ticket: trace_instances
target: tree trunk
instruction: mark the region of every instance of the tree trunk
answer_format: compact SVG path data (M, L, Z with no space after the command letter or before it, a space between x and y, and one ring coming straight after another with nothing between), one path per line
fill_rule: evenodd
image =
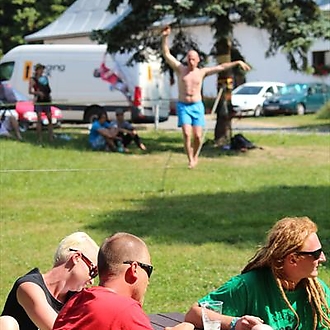
M214 131L214 141L216 145L224 145L230 143L231 133L231 123L233 111L231 101L231 93L233 89L233 79L232 70L227 70L220 73L218 77L218 90L222 87L223 93L216 111L217 117L216 125ZM216 31L215 36L216 40L215 47L215 51L217 55L217 60L219 64L226 62L231 62L231 23L228 17L221 17L215 25Z
M215 128L214 133L214 140L217 145L222 145L230 143L231 133L231 124L233 111L231 101L231 93L233 89L233 79L232 75L231 70L227 70L227 71L220 73L218 79L218 89L222 88L223 92L218 106L216 110L217 115L217 119ZM229 52L229 54L218 55L218 63L231 62L231 56Z

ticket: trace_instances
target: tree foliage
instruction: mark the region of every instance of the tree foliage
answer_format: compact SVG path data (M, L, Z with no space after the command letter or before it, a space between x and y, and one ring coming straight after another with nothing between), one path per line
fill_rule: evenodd
M318 38L330 39L329 28L326 17L313 0L240 0L235 1L223 0L128 0L133 10L122 22L109 31L94 31L93 38L107 44L109 52L135 51L134 59L139 60L143 59L148 48L159 50L159 30L152 28L153 24L160 21L166 17L172 17L171 23L180 30L176 36L177 43L182 44L181 48L185 49L190 46L192 40L183 40L182 27L185 19L189 18L206 16L210 18L215 32L215 42L213 53L221 51L226 41L232 37L234 23L231 17L234 13L238 22L244 22L248 25L264 29L270 34L269 46L265 56L271 56L280 51L285 53L293 70L303 71L308 70L307 53L313 41ZM115 12L117 8L125 0L112 0L109 6L110 12Z
M20 44L24 44L24 36L37 31L51 23L76 0L45 0L41 1L35 0L1 0L0 7L1 26L0 45L0 55L4 54L12 48Z
M182 30L185 19L200 17L207 17L214 30L214 44L211 54L218 56L221 61L228 61L242 58L237 43L233 38L233 30L235 22L242 22L254 27L266 30L269 34L269 44L265 56L271 56L278 52L285 53L292 69L298 71L309 71L307 57L308 51L314 40L319 38L330 39L329 28L326 17L320 10L315 1L310 0L192 0L127 0L132 10L121 22L109 31L95 31L92 38L108 45L108 51L112 53L129 51L134 53L133 60L143 60L148 54L149 48L159 53L160 26L165 24L167 18L171 18L167 23L175 27L177 32L171 50L172 54L179 58L190 48L194 48L200 53L197 42L188 37ZM215 129L215 141L220 141L224 138L228 140L229 136L232 116L231 93L233 86L233 80L230 70L219 74L218 84L225 90L217 108L217 123ZM120 4L125 3L126 0L111 0L108 10L114 13Z

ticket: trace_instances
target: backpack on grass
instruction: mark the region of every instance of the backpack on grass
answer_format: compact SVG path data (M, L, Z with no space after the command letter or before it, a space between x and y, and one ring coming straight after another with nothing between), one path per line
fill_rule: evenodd
M250 141L241 134L236 134L231 138L231 142L230 149L233 150L252 149L256 148L256 146Z

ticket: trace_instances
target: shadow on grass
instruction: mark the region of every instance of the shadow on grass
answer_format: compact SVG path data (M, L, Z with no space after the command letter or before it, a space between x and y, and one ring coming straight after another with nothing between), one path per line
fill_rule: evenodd
M146 135L141 138L148 150L146 152L142 151L132 142L129 146L129 154L155 154L163 152L168 152L182 154L184 154L182 137L180 132L173 132L162 131ZM87 132L83 132L81 128L70 128L69 130L65 129L55 130L55 137L54 141L50 143L48 139L47 131L43 131L43 142L42 147L46 148L57 149L77 150L80 151L93 152L90 147L88 141L88 136ZM240 152L232 151L224 151L219 148L214 148L212 140L207 140L204 144L201 152L201 156L211 158L218 157L224 155L228 156L232 155L236 155ZM40 144L37 140L36 133L33 129L24 133L24 142L40 148Z
M43 140L42 144L37 141L37 135L35 130L29 130L23 133L24 143L28 143L37 147L41 147L53 149L58 149L56 148L65 149L70 149L84 151L84 150L88 151L90 149L88 143L88 135L78 132L73 132L71 131L67 133L65 130L61 130L55 129L54 132L54 138L53 142L49 142L48 133L45 129L42 134Z
M137 211L123 210L115 213L110 208L106 213L99 214L97 222L87 228L99 231L105 236L118 231L127 231L142 237L150 237L157 242L166 244L177 243L201 244L211 242L225 242L241 247L249 245L255 246L264 241L265 234L276 221L286 216L308 216L318 224L325 252L330 253L330 229L328 220L329 208L329 189L325 187L311 187L303 186L297 187L280 186L276 187L266 188L254 193L246 192L223 193L213 194L199 194L187 196L163 196L128 200L124 202L137 205Z
M330 121L329 119L329 123L321 124L311 124L297 127L296 129L299 131L305 131L320 132L329 133L330 131Z

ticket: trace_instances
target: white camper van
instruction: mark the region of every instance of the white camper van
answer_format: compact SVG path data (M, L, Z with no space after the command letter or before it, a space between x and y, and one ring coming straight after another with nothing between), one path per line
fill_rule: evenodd
M146 123L155 121L155 108L160 122L168 119L170 107L170 88L167 76L161 72L160 63L156 58L146 63L135 63L131 66L127 66L128 55L123 54L112 56L106 53L106 45L93 45L44 44L40 45L22 45L14 48L4 55L0 62L0 80L6 80L21 93L28 95L28 84L37 63L45 65L45 73L49 78L52 94L52 102L63 111L63 120L88 122L101 111L106 110L110 118L114 118L115 109L121 106L125 111L125 118L134 122Z

